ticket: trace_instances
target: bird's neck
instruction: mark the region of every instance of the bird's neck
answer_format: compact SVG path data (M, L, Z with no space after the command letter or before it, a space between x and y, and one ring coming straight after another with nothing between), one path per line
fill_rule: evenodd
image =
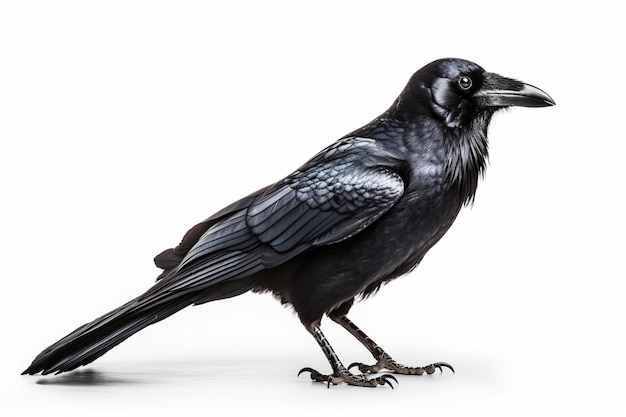
M482 176L488 160L488 149L487 130L492 114L479 115L462 127L450 128L430 118L423 120L405 120L395 117L387 112L367 125L346 136L358 136L376 139L382 147L404 155L404 158L440 163L449 183L459 195L459 199L464 205L473 201L479 180Z
M433 123L432 119L418 121L404 125L405 132L402 136L406 151L414 155L418 155L421 160L437 160L442 166L444 174L453 191L458 193L459 201L463 204L469 204L473 202L479 180L482 178L488 159L488 145L487 132L491 114L486 114L477 116L466 125L462 127L450 128L440 123Z

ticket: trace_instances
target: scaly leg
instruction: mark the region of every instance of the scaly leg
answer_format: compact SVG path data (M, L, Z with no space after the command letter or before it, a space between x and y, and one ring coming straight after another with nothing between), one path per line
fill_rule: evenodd
M370 352L378 363L371 365L354 362L347 369L357 366L360 372L365 373L376 373L383 369L386 369L399 374L414 375L431 374L438 368L441 372L444 367L454 371L451 365L445 362L437 362L426 366L418 367L410 367L402 365L394 360L379 346L353 323L349 320L345 314L328 316L334 321L339 324L362 343Z
M350 385L370 387L374 387L387 384L393 388L390 380L397 381L392 375L384 375L370 379L363 375L356 375L351 373L341 362L326 338L323 334L318 326L316 326L309 330L320 346L331 366L333 370L333 374L329 375L325 375L309 367L304 368L299 371L298 376L304 372L310 372L311 379L318 382L325 382L329 388L331 384L336 385L343 382Z

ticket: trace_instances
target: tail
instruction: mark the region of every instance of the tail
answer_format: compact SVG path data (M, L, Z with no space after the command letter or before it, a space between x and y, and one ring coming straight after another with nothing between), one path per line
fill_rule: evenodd
M100 317L82 326L49 347L39 354L32 363L22 374L29 374L33 375L39 373L45 374L66 372L91 362L103 355L111 349L142 329L166 318L193 303L188 296L172 298L168 300L139 297Z

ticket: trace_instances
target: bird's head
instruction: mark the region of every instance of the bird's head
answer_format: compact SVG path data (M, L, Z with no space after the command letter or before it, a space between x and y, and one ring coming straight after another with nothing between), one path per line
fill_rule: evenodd
M496 110L512 106L541 107L555 105L554 100L543 91L529 84L488 72L475 63L465 60L453 58L448 58L435 61L418 70L413 76L396 104L396 110L402 115L431 114L439 118L450 128L460 128L477 119L487 120Z

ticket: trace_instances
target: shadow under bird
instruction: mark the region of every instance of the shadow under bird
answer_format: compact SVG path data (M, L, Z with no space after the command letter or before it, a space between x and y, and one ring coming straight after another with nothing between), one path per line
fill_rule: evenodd
M23 374L48 374L69 371L93 361L135 333L189 306L236 296L249 291L273 293L281 302L292 306L304 326L320 346L333 371L327 375L306 367L299 372L309 372L312 380L327 383L373 387L397 380L391 374L371 375L387 369L390 373L419 375L453 367L443 361L415 367L401 365L346 317L356 298L372 294L389 281L413 270L450 227L462 207L473 200L488 154L487 129L493 114L500 109L512 106L543 107L556 104L550 96L534 86L489 72L469 61L450 58L435 61L418 70L389 109L371 122L336 141L288 176L233 203L190 229L175 248L165 250L153 259L162 271L156 283L144 293L116 309L80 327L39 354ZM323 314L344 328L369 350L374 358L374 365L355 363L345 367L320 329ZM361 373L350 372L355 366Z

